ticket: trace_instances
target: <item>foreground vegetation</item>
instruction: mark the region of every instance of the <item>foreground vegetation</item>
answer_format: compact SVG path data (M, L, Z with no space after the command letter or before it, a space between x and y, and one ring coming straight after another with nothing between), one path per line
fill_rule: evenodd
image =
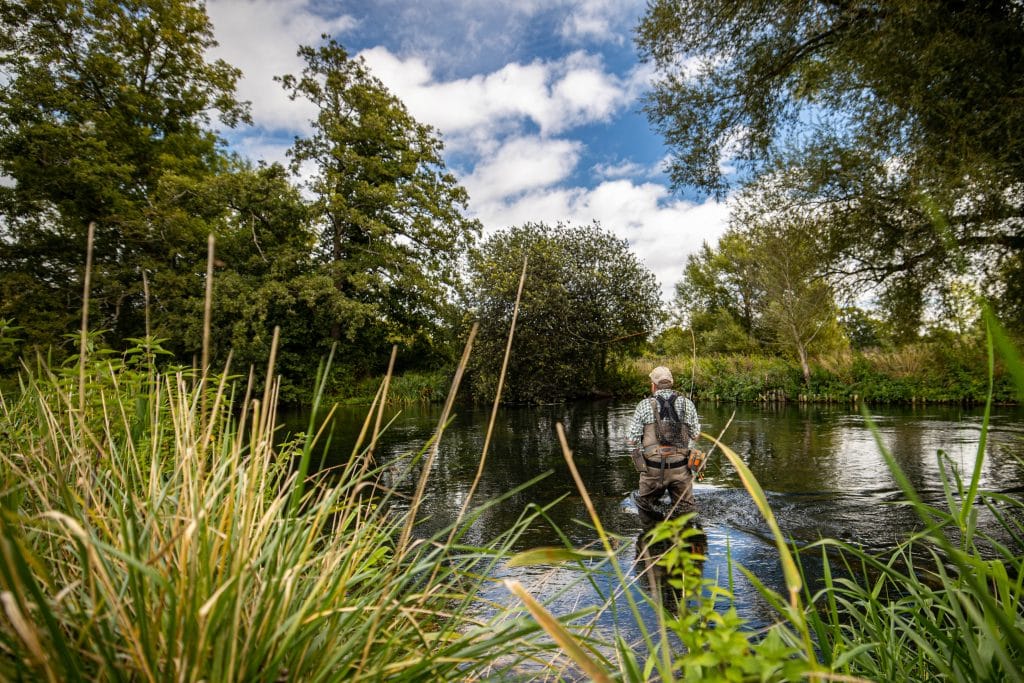
M360 441L343 470L308 475L317 450L330 434L316 424L287 443L275 445L276 382L258 396L226 375L208 380L184 372L158 373L144 351L124 359L102 358L59 370L40 363L24 374L17 398L0 395L0 603L0 675L7 680L381 680L442 680L587 677L597 680L746 680L1020 680L1024 673L1024 502L977 489L985 457L984 431L973 473L960 472L939 453L946 479L946 508L923 504L891 458L887 460L922 522L921 531L880 556L831 539L817 543L825 568L823 585L809 585L754 476L726 444L718 444L770 525L783 568L788 592L778 596L738 565L778 610L776 624L756 634L744 626L727 588L701 576L701 553L683 519L663 524L652 533L648 571L633 571L629 545L603 529L561 430L563 449L599 541L598 548L543 548L510 555L519 530L545 514L537 505L524 510L521 524L478 548L458 543L478 512L464 508L459 522L429 539L417 539L413 522L449 412L445 410L436 435L410 462L425 461L414 499L396 507L371 457L381 415L371 406ZM536 589L508 580L511 603L484 605L480 598L504 566L556 562L578 566L580 581L599 586L598 573L615 577L604 603L561 616L550 613ZM594 615L632 613L641 630L641 642L594 631ZM998 330L994 332L1018 391L1024 392L1024 366ZM1004 528L994 535L976 526L980 505ZM391 378L386 378L377 399L383 402Z
M305 477L314 450L329 436L315 426L289 443L275 445L276 384L257 397L223 376L210 386L189 373L156 373L150 365L97 360L78 374L37 366L15 401L0 395L0 583L4 614L0 631L0 678L7 680L377 680L395 676L413 680L475 677L483 667L498 675L544 645L529 645L536 626L521 620L497 625L477 617L479 588L517 530L479 549L458 545L458 528L446 539L414 540L410 533L414 512L404 515L391 512L389 491L377 487L379 471L372 458L372 410L362 440L344 470Z

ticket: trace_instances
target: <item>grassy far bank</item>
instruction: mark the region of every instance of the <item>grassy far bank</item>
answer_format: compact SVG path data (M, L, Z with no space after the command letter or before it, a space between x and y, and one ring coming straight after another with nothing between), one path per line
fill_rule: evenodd
M805 385L798 363L777 357L742 355L718 355L694 359L690 356L647 357L631 360L623 365L622 374L644 378L655 365L666 365L674 371L677 387L688 390L692 382L694 396L704 400L750 402L774 402L797 401L819 402L914 403L927 402L981 404L987 400L989 384L984 350L976 347L953 347L935 344L919 344L889 351L845 352L818 359L812 365L810 386ZM998 404L1015 403L1017 398L1012 379L1002 363L996 363L993 375L993 401Z
M887 404L938 403L981 404L987 399L989 381L983 343L925 341L896 348L838 352L811 360L811 386L805 385L798 362L778 356L747 354L717 354L694 357L690 354L660 355L648 353L638 357L612 360L597 386L579 387L579 398L603 397L638 398L648 392L648 372L657 365L669 366L675 375L677 388L693 393L695 399L728 402L814 402ZM391 380L387 400L392 403L443 402L449 390L454 367L398 373ZM328 402L363 406L372 403L382 380L381 376L355 377L350 370L335 372L327 385ZM993 372L992 402L1011 405L1019 400L1003 362L997 359ZM11 356L15 351L16 330L0 321L0 359L5 359L6 367L17 367ZM309 389L297 387L284 377L281 404L309 403ZM132 364L143 354L143 343L128 349L118 361ZM0 388L10 396L18 390L17 377L0 378ZM117 359L118 353L108 349L99 351L108 358ZM469 369L467 387L473 389L473 367ZM476 401L489 402L492 396L473 396Z
M672 369L679 389L689 392L692 383L694 397L701 400L732 402L814 402L888 404L937 403L982 404L987 400L989 381L983 348L923 343L897 349L839 353L816 360L812 365L810 388L804 384L800 367L796 362L775 356L736 354L724 354L694 358L689 355L647 355L620 361L607 372L602 386L595 389L591 395L638 398L648 391L648 374L653 367L662 364ZM431 372L409 372L392 379L390 400L397 402L442 402L450 385L451 370L439 370ZM341 403L370 404L381 379L371 378L338 389L333 398ZM1002 362L996 362L993 375L993 403L1011 404L1019 402L1012 379Z

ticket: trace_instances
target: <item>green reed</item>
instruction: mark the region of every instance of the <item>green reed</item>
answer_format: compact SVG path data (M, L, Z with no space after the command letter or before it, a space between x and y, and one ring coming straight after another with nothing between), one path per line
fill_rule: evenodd
M77 410L77 372L26 372L17 398L0 397L0 602L0 678L7 680L295 680L466 679L485 669L497 678L548 647L533 641L539 627L524 619L478 616L488 579L519 533L545 510L526 511L520 523L482 548L457 544L465 528L499 498L471 510L461 529L444 529L434 538L397 542L407 523L363 445L340 471L316 473L299 486L313 451L328 437L318 424L289 443L277 444L275 420L276 384L272 381L262 400L223 375L203 386L186 372L143 372L100 358L86 368L87 416Z

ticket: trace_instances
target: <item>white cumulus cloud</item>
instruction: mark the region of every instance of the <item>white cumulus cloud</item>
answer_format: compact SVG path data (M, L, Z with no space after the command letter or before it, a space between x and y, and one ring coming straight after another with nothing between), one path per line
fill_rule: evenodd
M681 277L688 256L696 252L705 241L714 245L727 227L729 210L728 202L707 201L701 204L672 198L664 186L656 183L637 183L627 180L613 180L601 183L592 189L557 187L537 189L511 199L472 203L471 207L489 231L532 221L582 223L598 221L603 228L627 240L643 264L655 274L661 287L663 299L667 302L672 298L675 284Z
M482 129L493 135L530 123L537 127L542 135L555 135L577 126L609 119L633 100L633 76L621 78L605 69L599 56L577 51L555 61L535 60L527 64L511 63L490 73L446 81L435 80L430 68L420 57L400 58L385 47L378 46L360 53L376 76L403 101L417 119L436 127L446 136L471 136Z
M567 140L547 140L536 137L524 137L510 140L497 149L494 154L478 162L473 171L463 182L474 202L483 205L503 201L507 198L531 190L548 187L559 183L569 176L577 165L582 145L578 142Z
M567 3L564 19L558 32L566 39L577 41L587 40L619 44L623 43L628 36L622 29L631 25L644 7L643 0L573 0Z
M272 79L276 76L300 73L304 65L297 53L299 46L319 43L321 34L337 34L354 28L357 22L347 14L327 17L313 12L307 0L208 0L207 12L214 26L219 46L211 50L212 56L222 59L242 70L243 76L238 85L238 98L252 102L253 121L256 126L273 130L308 130L308 121L316 116L312 106L302 102L289 100L281 85Z

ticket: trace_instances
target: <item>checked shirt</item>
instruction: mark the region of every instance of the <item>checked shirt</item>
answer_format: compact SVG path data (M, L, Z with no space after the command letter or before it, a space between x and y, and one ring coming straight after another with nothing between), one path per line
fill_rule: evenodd
M628 428L627 437L634 446L639 444L642 439L644 425L656 422L649 397L638 403ZM676 410L681 419L688 427L691 438L688 448L696 448L695 439L700 432L700 422L694 404L683 395L677 394L675 405ZM655 395L667 398L673 393L673 389L659 389Z

